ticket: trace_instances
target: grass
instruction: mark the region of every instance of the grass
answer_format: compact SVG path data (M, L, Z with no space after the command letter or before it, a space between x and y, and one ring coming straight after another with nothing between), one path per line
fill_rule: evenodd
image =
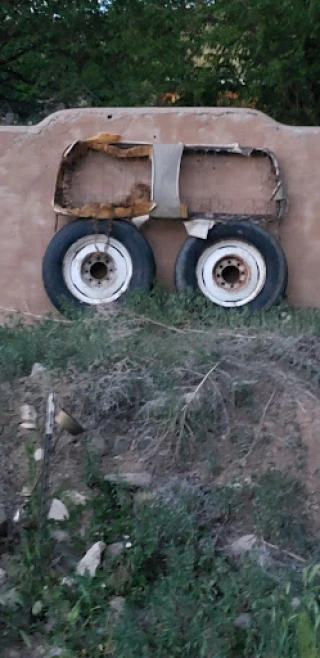
M275 658L306 658L299 651L297 624L306 626L300 633L319 641L315 618L319 616L317 599L318 577L316 570L310 578L310 571L297 572L280 562L275 566L262 567L252 558L239 561L229 558L223 549L231 519L236 521L248 492L242 493L243 499L232 489L221 487L204 491L201 487L184 482L163 486L150 501L134 505L133 493L127 488L99 481L89 503L91 520L84 543L95 538L111 543L129 535L132 546L111 564L109 557L94 579L76 576L72 587L61 584L63 575L71 575L70 565L58 559L52 540L46 539L46 565L40 576L34 569L34 562L39 553L33 525L23 532L15 557L15 583L19 593L16 608L1 615L3 641L19 636L32 646L32 633L39 632L50 621L49 642L62 649L63 658L116 656L120 658L148 656L198 657L271 656ZM292 521L288 506L289 498L295 485L274 472L255 485L255 510L261 517L259 522L253 520L250 528L260 532L264 530L271 539L278 539L280 518ZM126 600L124 614L116 624L108 610L108 602L115 596L123 596ZM70 520L66 523L73 549L81 519L71 513ZM250 614L250 628L238 628L234 621L243 613ZM42 608L40 617L31 617L31 606L41 600ZM293 610L292 599L300 600L299 610ZM272 498L276 504L276 509L270 505Z
M28 373L35 362L40 362L49 367L67 369L72 365L85 369L94 361L119 357L119 344L126 338L125 342L133 350L143 333L145 340L150 333L151 341L166 329L170 339L173 334L182 335L189 331L209 334L234 332L257 336L261 333L269 333L291 338L295 337L298 342L301 335L318 337L320 333L320 311L312 309L291 309L284 305L277 307L266 313L252 313L221 309L211 304L203 297L194 293L180 294L169 294L157 286L149 296L133 294L126 308L94 316L90 313L71 313L71 318L66 319L48 316L41 320L27 326L23 316L15 315L8 318L7 325L0 327L0 362L2 379L10 380ZM299 352L304 352L304 346L299 344ZM306 361L305 368L310 367Z
M63 524L70 538L59 544L47 526L42 551L43 569L39 569L40 552L38 528L39 490L33 491L24 525L0 551L6 553L11 587L15 587L15 604L1 604L4 592L0 589L0 633L5 647L17 643L35 648L35 637L62 649L62 658L165 658L263 658L316 658L320 655L319 572L317 565L319 550L311 528L302 474L305 464L295 409L304 399L317 401L320 372L319 344L320 314L316 311L294 311L283 306L264 314L221 312L195 295L169 295L158 289L149 297L134 295L127 307L96 315L82 314L69 319L46 318L27 327L22 318L12 318L0 330L0 407L3 472L9 463L14 436L13 411L21 400L34 404L43 423L47 387L28 377L35 362L43 363L50 373L58 404L69 409L85 428L81 481L89 496L85 509L67 504L71 518ZM140 462L162 482L143 503L130 488L104 482L100 465L89 445L93 436L107 437L111 446L117 436L133 435ZM132 546L112 562L108 552L95 578L74 576L76 563L94 541L117 542L128 536ZM229 542L249 532L279 548L264 562L257 552L238 561L228 553ZM115 596L125 597L124 613L116 620L108 605ZM245 613L249 615L249 628L237 626L236 618ZM30 447L28 485L36 479ZM73 587L62 583L64 576L74 577ZM55 490L55 482L51 495L62 496L62 484ZM40 600L40 613L32 616L32 608ZM287 467L279 469L277 450Z

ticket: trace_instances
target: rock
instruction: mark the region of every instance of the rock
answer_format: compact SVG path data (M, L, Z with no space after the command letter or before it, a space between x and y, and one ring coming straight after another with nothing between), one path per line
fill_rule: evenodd
M30 405L26 404L20 407L20 420L21 418L20 426L21 428L30 430L32 429L36 429L37 423L37 413L34 407Z
M5 125L12 125L14 122L14 113L10 111L6 113L4 117L4 121Z
M115 621L118 621L122 614L124 610L126 600L124 597L120 596L115 596L109 603L109 607Z
M125 548L125 543L123 542L115 542L107 547L107 551L113 559L114 558L118 557L124 552Z
M69 518L69 514L67 508L63 502L58 499L54 498L52 501L48 515L48 519L56 520L57 521L61 521L65 520Z
M44 452L42 448L38 448L34 453L34 459L37 463L38 462L42 460L43 460L44 454Z
M54 647L52 648L51 648L46 658L57 658L63 655L63 650L62 648Z
M106 547L105 543L101 541L98 541L89 549L85 555L80 561L77 566L76 570L77 574L81 575L85 575L87 572L92 578L95 574L97 569L100 565L103 553Z
M112 451L114 456L121 455L129 451L132 444L132 440L130 438L126 437L121 437L121 436L116 438L113 446L113 450Z
M73 587L76 583L74 579L71 577L66 576L65 578L64 576L61 582L62 585L65 585L69 587Z
M95 436L88 441L88 444L90 449L93 453L95 455L98 457L102 457L107 451L107 446L106 441L103 437L97 436Z
M141 488L150 486L152 479L151 475L146 472L141 472L139 473L129 473L113 474L109 474L104 476L104 480L113 483L126 484L132 487L137 488Z
M245 535L236 540L229 545L229 551L234 557L239 557L249 552L256 547L257 543L257 537L252 534L248 534L250 535Z
M47 369L40 363L37 362L33 364L32 369L30 375L30 379L38 379L48 375Z
M15 523L19 523L22 519L24 515L23 512L23 508L18 508L15 512L13 518L13 522Z
M64 530L58 529L53 528L50 533L51 537L60 543L68 541L70 537L68 532Z
M31 495L31 489L28 487L24 486L21 491L20 494L23 498L29 498Z
M36 601L32 607L32 615L35 617L39 616L41 613L43 609L43 605L42 601L38 600L39 601Z
M70 502L77 506L82 505L86 505L88 499L85 495L73 490L69 490L69 491L64 492L64 496L68 498Z
M252 621L251 615L248 613L241 613L234 621L234 625L239 628L246 629L250 628Z
M291 601L291 605L293 609L297 609L301 604L301 599L297 597L293 597Z
M21 604L21 599L20 595L18 591L15 587L12 587L4 593L5 594L0 595L0 606L1 606L7 609L14 609L19 605Z
M0 569L0 587L4 584L7 579L7 574L5 570L1 568Z

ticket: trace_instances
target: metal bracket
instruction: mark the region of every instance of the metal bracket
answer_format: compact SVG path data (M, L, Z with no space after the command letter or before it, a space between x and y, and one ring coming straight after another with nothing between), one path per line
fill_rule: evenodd
M216 222L214 220L210 220L203 218L199 217L183 222L185 227L186 231L190 237L194 237L199 238L206 240L208 235L208 232L212 229Z
M183 144L154 144L152 152L152 186L151 197L157 206L150 213L150 217L157 218L173 219L181 217L181 206L179 192L179 182L181 159L184 148Z

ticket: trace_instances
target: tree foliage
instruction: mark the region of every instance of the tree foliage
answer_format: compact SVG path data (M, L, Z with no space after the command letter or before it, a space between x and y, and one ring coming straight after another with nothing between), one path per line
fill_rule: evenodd
M120 106L153 105L172 102L182 105L252 105L282 121L295 124L318 124L320 114L320 59L318 55L320 32L320 0L193 0L33 0L2 0L0 7L0 110L16 112L22 121L39 119L46 113L63 106Z

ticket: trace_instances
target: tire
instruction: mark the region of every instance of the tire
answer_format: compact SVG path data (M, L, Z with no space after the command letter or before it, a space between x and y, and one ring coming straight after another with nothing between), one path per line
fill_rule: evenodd
M99 220L97 233L95 220L80 219L72 222L55 234L48 246L43 259L42 272L44 286L51 303L62 313L66 312L67 305L77 308L111 303L122 299L129 293L137 289L148 291L152 287L155 271L155 265L152 250L144 237L135 226L124 220L113 221L110 234L109 233L110 225L108 221Z
M285 256L279 244L270 234L260 227L247 221L215 225L209 232L206 240L190 237L186 239L177 256L175 267L175 279L177 291L182 291L188 288L199 290L216 305L226 308L246 308L252 311L267 310L280 301L284 294L287 284L287 265Z

